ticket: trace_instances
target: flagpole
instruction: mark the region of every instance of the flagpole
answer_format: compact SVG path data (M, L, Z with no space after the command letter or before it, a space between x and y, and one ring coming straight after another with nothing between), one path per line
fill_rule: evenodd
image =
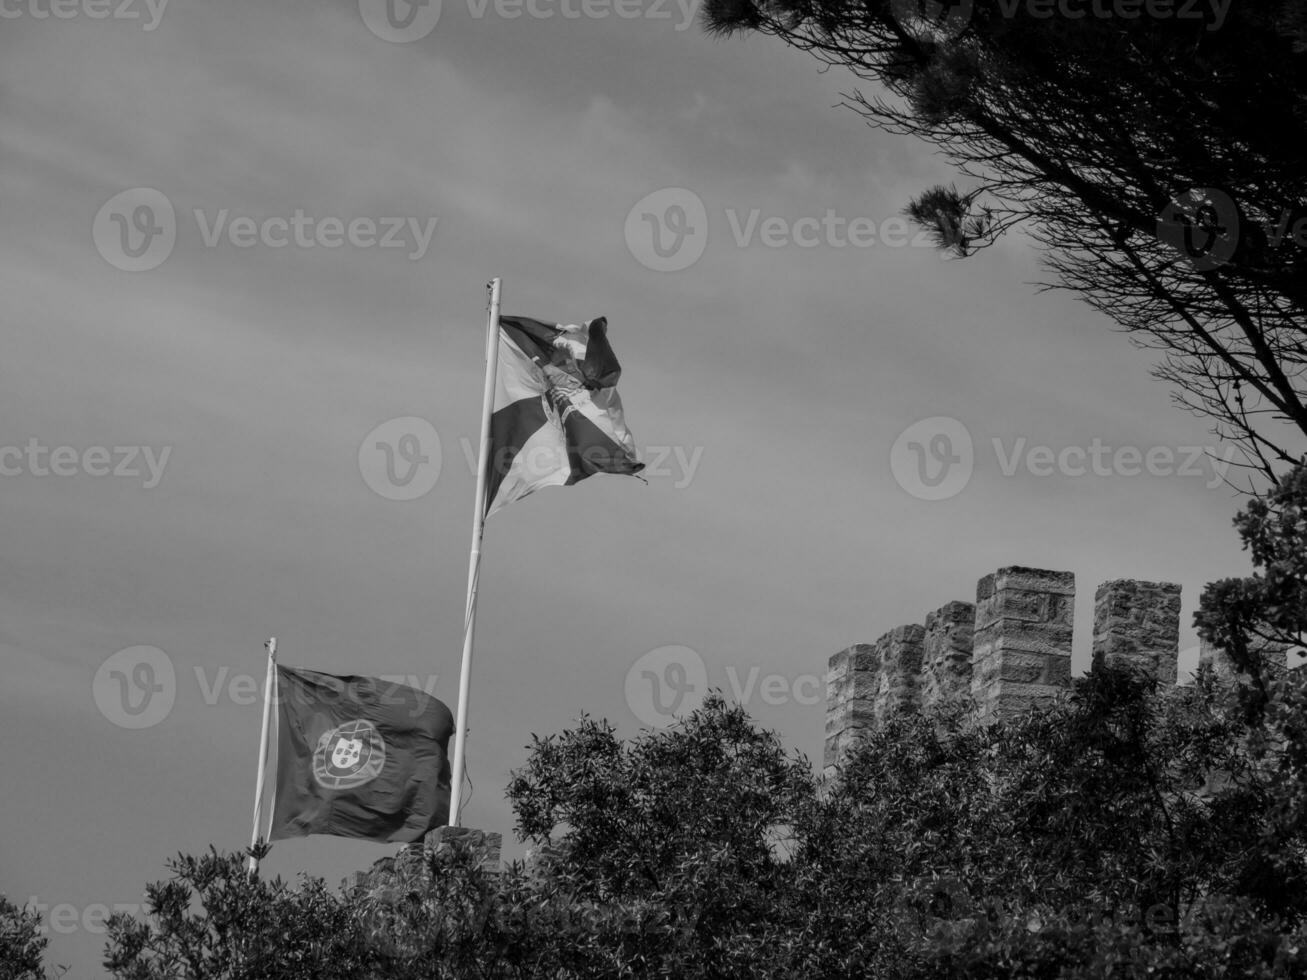
M491 417L493 412L499 347L499 314L502 279L496 277L487 284L490 292L487 322L486 351L486 372L482 406L481 431L476 478L474 514L465 611L465 625L456 720L454 755L452 767L449 826L458 826L465 764L465 749L471 666L472 662L481 549L485 518Z
M272 698L271 693L275 677L276 647L276 637L271 637L265 644L268 651L268 660L265 680L261 735L258 763L258 771L252 824L251 849L260 841L260 819L262 808L267 764ZM258 859L251 854L249 861L249 873L257 874L259 864Z

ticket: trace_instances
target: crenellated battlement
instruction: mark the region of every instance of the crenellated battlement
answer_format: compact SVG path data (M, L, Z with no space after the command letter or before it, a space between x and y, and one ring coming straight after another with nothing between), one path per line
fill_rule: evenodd
M872 644L856 644L831 656L827 678L827 707L824 770L830 775L859 738L897 713L933 710L955 704L980 722L1007 717L1047 704L1070 688L1076 578L1072 573L1009 565L979 579L975 602L952 601L926 615L923 625L896 626ZM1092 651L1095 661L1131 666L1156 678L1163 685L1177 684L1181 589L1178 584L1121 579L1101 583L1095 594ZM1232 673L1224 654L1203 644L1199 663L1210 663L1219 675ZM1273 669L1283 669L1284 649L1267 650Z

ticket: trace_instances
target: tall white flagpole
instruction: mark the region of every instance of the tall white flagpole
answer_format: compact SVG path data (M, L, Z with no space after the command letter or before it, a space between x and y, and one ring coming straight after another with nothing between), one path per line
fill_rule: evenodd
M486 337L486 369L476 481L474 515L465 612L465 625L456 720L454 755L452 765L449 825L458 826L464 774L468 703L473 649L480 560L486 505L490 428L496 386L499 345L499 314L502 279L495 277L488 285L490 293Z
M262 718L262 730L258 762L258 773L252 823L251 848L258 843L260 836L260 819L262 811L269 742L272 701L272 693L275 677L276 647L276 637L271 637L265 644L268 651L268 659L264 691L264 702ZM258 860L252 854L249 859L249 872L254 875L258 870Z

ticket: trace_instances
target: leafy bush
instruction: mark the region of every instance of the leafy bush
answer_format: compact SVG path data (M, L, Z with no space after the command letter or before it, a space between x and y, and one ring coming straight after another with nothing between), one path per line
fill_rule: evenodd
M42 966L43 955L48 941L41 931L40 917L37 913L17 906L8 900L4 895L0 895L0 976L7 980L44 980L46 974Z
M467 852L436 853L420 874L397 871L365 895L330 892L311 878L297 887L249 879L238 855L178 859L172 882L150 888L150 921L113 920L108 965L119 980L281 980L285 978L777 978L854 975L890 980L938 978L1307 977L1302 909L1304 853L1301 829L1306 685L1291 676L1276 685L1268 717L1283 751L1268 755L1218 686L1159 693L1144 678L1097 668L1062 706L982 729L945 719L901 717L869 736L831 786L820 786L807 764L717 695L676 728L621 742L608 724L587 719L568 732L539 740L508 788L523 839L553 843L553 858L529 871L518 864L491 875Z
M381 886L340 893L306 877L297 887L249 877L238 854L177 858L171 881L148 888L147 921L112 918L105 964L118 980L462 980L469 978L760 980L839 976L892 980L1058 978L1307 978L1307 672L1269 671L1257 653L1266 640L1289 638L1307 626L1307 471L1299 471L1266 501L1254 501L1237 522L1261 571L1250 579L1212 585L1198 622L1206 637L1227 645L1243 677L1233 692L1208 671L1191 687L1159 691L1148 678L1100 666L1076 682L1067 703L981 728L953 717L902 716L867 736L829 786L814 778L810 765L716 694L678 726L622 742L609 724L586 718L571 730L534 741L527 762L508 784L519 835L553 854L534 867L487 874L474 853L436 850L422 866L397 861ZM38 980L43 941L33 916L0 903L0 964L6 977Z

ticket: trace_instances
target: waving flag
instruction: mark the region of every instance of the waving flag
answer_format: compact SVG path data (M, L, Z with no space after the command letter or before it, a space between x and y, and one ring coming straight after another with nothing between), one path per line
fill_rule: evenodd
M551 325L525 317L500 316L499 363L491 428L486 511L488 515L543 486L571 485L594 473L637 474L645 465L637 460L632 436L626 428L616 387L621 368L606 337L606 319L601 317L579 325Z
M412 687L372 677L340 676L277 666L279 728L275 808L269 840L324 834L386 842L411 842L421 839L430 829L446 824L450 805L450 771L446 749L455 724L445 704Z

